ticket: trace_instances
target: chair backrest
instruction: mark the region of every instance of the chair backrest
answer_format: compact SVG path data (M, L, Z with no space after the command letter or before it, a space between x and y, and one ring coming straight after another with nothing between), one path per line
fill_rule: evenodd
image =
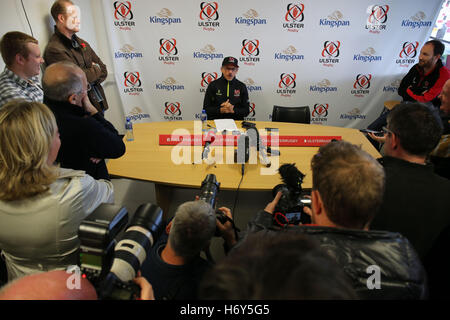
M310 110L309 106L293 107L284 107L275 105L273 108L272 117L272 121L282 122L303 123L310 124Z

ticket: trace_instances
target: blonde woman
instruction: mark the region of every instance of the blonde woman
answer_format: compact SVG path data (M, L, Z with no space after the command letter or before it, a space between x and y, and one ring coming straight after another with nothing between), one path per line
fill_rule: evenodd
M6 262L9 280L28 274L56 269L63 269L70 265L77 264L77 251L79 244L77 233L80 222L103 202L113 202L113 185L107 180L96 180L82 171L60 168L54 164L61 143L54 115L46 105L36 102L26 102L22 100L14 100L4 105L0 110L0 245Z

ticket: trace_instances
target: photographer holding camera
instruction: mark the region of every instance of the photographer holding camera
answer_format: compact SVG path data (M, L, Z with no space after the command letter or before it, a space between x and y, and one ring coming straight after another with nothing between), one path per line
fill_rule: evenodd
M268 234L276 232L292 232L305 234L316 239L336 260L350 278L357 293L364 299L420 299L426 297L425 273L417 254L411 244L401 234L382 231L369 231L369 226L382 202L384 186L384 174L382 166L368 154L356 146L344 141L335 141L321 147L311 161L313 185L311 196L312 209L305 207L302 211L311 215L312 225L286 226L281 228L274 223L274 211L281 196L280 191L273 201L266 206L265 210L259 212L248 225L247 233L264 232ZM369 286L369 278L373 274L368 270L373 270L375 265L379 271L378 283L375 287Z
M225 241L226 246L232 247L236 241L234 230L230 221L222 223L218 220L212 206L201 199L184 203L177 208L174 218L166 225L165 230L153 246L141 269L143 275L152 285L156 300L174 300L197 299L197 287L205 272L211 267L211 263L200 256L200 252L208 248L211 240L217 229ZM222 207L218 209L231 220L231 212L228 208Z

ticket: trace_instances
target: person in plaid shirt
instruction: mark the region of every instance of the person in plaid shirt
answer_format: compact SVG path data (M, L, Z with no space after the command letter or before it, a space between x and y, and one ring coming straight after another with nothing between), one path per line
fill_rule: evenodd
M0 75L0 107L9 101L15 99L22 99L33 102L43 102L43 92L39 82L40 66L44 61L41 56L41 52L36 39L24 33L16 31L12 31L5 34L2 38L0 44L0 49L2 57L6 66L4 70Z

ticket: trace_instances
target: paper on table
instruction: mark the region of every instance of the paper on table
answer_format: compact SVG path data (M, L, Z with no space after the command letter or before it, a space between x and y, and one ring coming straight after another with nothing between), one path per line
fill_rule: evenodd
M235 131L238 130L238 129L234 120L232 119L217 119L219 120L214 120L216 128L218 132L221 132L225 130L231 131Z

